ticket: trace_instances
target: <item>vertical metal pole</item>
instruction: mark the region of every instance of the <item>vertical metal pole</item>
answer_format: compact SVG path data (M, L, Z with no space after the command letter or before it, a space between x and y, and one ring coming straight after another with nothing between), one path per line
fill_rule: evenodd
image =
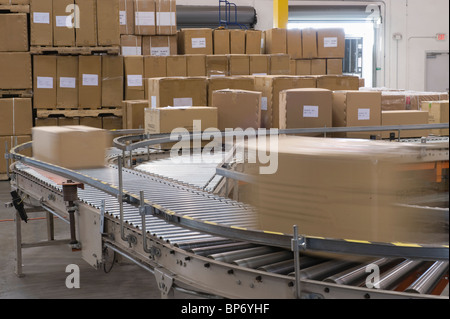
M18 277L22 277L24 276L22 270L22 245L21 224L21 218L18 212L16 211L15 215L16 237L16 266L15 272Z
M100 214L101 212L100 219L100 234L104 234L104 218L106 210L106 204L104 198L101 202L101 207Z
M52 213L46 212L47 226L47 233L48 241L50 241L54 240L54 221Z
M120 156L118 156L118 161L117 159L118 167L118 174L119 190L118 197L120 212L120 228L121 238L122 240L127 241L127 240L124 235L123 211L123 186L122 165L122 159L124 159Z
M294 225L294 235L292 245L293 245L292 249L294 253L294 257L295 275L295 290L296 298L299 299L301 294L300 283L300 265L299 248L298 227L297 225Z
M6 140L5 145L5 153L4 158L6 162L6 171L8 179L10 178L10 174L9 169L10 163L9 154L8 143Z
M147 239L146 220L145 201L144 195L144 191L140 191L140 209L142 229L143 250L147 253L148 253L152 252L148 249L147 244Z

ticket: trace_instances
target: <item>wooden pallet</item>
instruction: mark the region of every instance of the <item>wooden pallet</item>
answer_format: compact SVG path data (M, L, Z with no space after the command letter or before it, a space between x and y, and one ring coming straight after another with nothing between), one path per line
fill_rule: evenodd
M106 46L84 47L64 47L42 46L30 46L30 54L41 55L48 55L52 54L65 55L87 55L102 54L115 55L119 55L120 51L120 46Z
M122 108L104 108L100 109L53 109L49 110L43 109L35 109L37 118L62 117L72 118L77 117L89 117L112 116L116 116L121 117L123 113Z
M0 91L0 98L32 98L33 94L33 91L30 89L3 89L1 90Z
M0 7L0 13L29 13L30 11L30 6L28 5L17 5L1 4Z

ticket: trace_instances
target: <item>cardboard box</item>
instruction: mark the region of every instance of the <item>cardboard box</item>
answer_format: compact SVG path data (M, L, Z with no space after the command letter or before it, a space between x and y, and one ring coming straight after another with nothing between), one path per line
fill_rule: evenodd
M207 106L207 79L202 77L181 77L177 78L175 77L171 78L167 77L168 78L154 78L148 80L148 94L150 103L148 107L157 108L171 106L180 107L191 106Z
M102 107L117 107L121 106L124 98L124 67L123 56L104 55L102 58Z
M327 74L327 68L326 59L312 59L311 62L311 75L323 75Z
M230 76L246 75L250 75L250 73L249 56L244 54L234 54L229 56L229 72Z
M132 35L134 34L135 24L134 26L135 21L134 14L134 0L120 0L119 7L119 12L120 34L123 35Z
M101 80L102 74L102 65L101 56L79 56L79 102L79 108L101 108L102 90L102 84Z
M326 61L327 66L327 70L326 74L331 75L342 75L343 73L343 60L341 59L327 59Z
M285 29L278 28L274 28L265 31L265 50L266 54L286 54L287 52L287 30Z
M50 117L52 118L35 118L35 127L46 126L58 126L58 118L54 117Z
M96 2L91 0L75 0L75 4L79 7L79 22L80 24L78 28L77 27L75 33L76 39L76 46L80 47L87 46L97 46L97 11Z
M102 127L102 118L100 117L80 117L79 120L79 125L87 126L101 129Z
M149 100L131 100L129 101L125 101L124 111L125 115L123 117L126 121L123 121L124 125L124 129L145 129L145 109L149 107Z
M187 76L206 76L206 56L204 55L185 55L186 57L187 71Z
M237 90L254 91L255 85L255 81L253 77L249 77L241 76L243 77L236 76L234 77L217 77L208 79L208 104L206 105L212 106L213 100L213 92L217 90L232 89Z
M26 52L29 50L28 37L28 21L26 13L14 13L12 14L0 14L0 30L8 30L6 31L0 32L0 52Z
M32 129L33 149L33 157L38 160L70 169L77 169L103 167L105 163L105 159L107 146L107 132L101 129L84 126L71 126L59 127L52 126L48 127L36 127Z
M30 0L30 44L38 46L53 46L53 27L52 4L53 0Z
M53 46L75 46L76 43L75 38L75 28L72 27L72 17L70 16L70 12L66 12L66 8L71 5L74 5L74 0L53 0L53 6L52 10L53 20Z
M58 126L69 126L80 125L80 117L59 117L58 120Z
M226 29L215 29L217 30L213 30L213 40L214 46L213 53L219 55L226 55L230 54L230 30Z
M381 92L344 91L335 91L333 94L333 127L354 127L377 126L381 126ZM372 135L376 136L380 136L380 132L347 132L340 134L335 134L336 137L360 138L369 139Z
M357 76L331 75L323 75L321 76L317 76L317 88L323 88L328 89L332 91L349 90L359 90L359 79Z
M119 4L119 0L96 0L97 4L97 26L98 46L116 46L120 45L120 37Z
M125 90L125 100L141 100L145 98L144 89L144 56L125 56L124 59Z
M13 135L27 135L31 134L31 129L33 125L32 106L30 98L7 98L3 99L0 99L0 136ZM5 146L0 145L3 151Z
M0 0L0 4L5 5L28 5L30 4L30 0Z
M227 129L231 129L240 128L244 130L248 128L258 129L260 127L261 119L261 98L262 96L261 92L227 89L223 90L217 90L212 93L212 106L218 109L218 129L223 132Z
M32 76L31 57L30 53L26 52L0 52L0 70L3 70L0 73L0 88L5 89L32 89Z
M33 108L43 108L47 109L56 108L57 94L56 82L57 72L57 56L45 55L33 55Z
M163 56L145 56L143 57L144 65L144 78L153 78L166 77L167 75L167 57Z
M233 54L245 54L246 52L246 34L244 30L238 29L231 29L229 30L230 34L230 53Z
M258 55L263 53L264 45L263 36L263 32L260 30L247 30L245 31L246 35L246 51L245 53L250 55L253 54L258 54Z
M159 35L176 35L177 31L176 6L176 0L156 0L156 33Z
M315 29L311 28L305 28L307 29L302 29L302 58L307 59L313 59L318 57L317 37L317 33Z
M56 56L56 108L78 108L78 63L78 56Z
M332 92L326 89L306 88L302 88L300 89L295 89L285 90L280 93L279 120L279 128L282 129L307 128L315 128L332 127ZM305 136L323 136L323 133L310 133Z
M142 36L130 35L121 35L121 51L123 56L128 56L130 55L134 56L138 56L142 55Z
M0 153L4 154L5 152L5 148L7 145L8 150L10 150L15 147L17 146L31 141L31 135L25 135L23 136L0 136L0 147L3 151ZM2 155L3 158L0 161L0 174L5 174L7 171L7 166L6 168L7 163L6 161ZM31 157L32 154L31 149L27 149L29 150L23 151L22 150L21 154L26 156ZM10 164L12 164L13 160L10 160Z
M156 35L156 12L155 0L134 0L135 18L135 28L134 35Z
M256 55L249 55L249 74L252 75L267 75L269 74L270 66L270 56L266 55L258 54L254 54Z
M449 123L449 100L446 101L436 101L422 102L421 107L421 111L428 111L429 116L428 121L429 124L434 124ZM439 136L449 136L449 129L434 129L430 130L430 134L433 134Z
M318 57L321 58L345 58L345 33L344 29L336 28L330 28L328 29L317 29L317 35Z
M287 32L287 54L289 54L291 59L300 59L303 57L302 42L302 33L301 29L288 29Z
M178 35L178 48L179 54L198 54L213 55L213 33L212 29L202 28L194 28L190 29L188 28L186 29L181 29Z
M103 117L102 118L102 126L104 130L121 130L123 127L123 122L121 117L113 116L105 116Z
M274 54L270 55L270 75L289 75L290 73L290 59L289 55L285 54Z
M177 36L142 36L142 47L143 55L162 56L170 56L177 55Z
M311 68L312 60L309 60L303 59L301 60L296 60L296 75L311 75Z
M206 72L208 77L221 77L228 76L229 74L229 65L228 56L226 55L207 55L206 58Z
M174 55L176 56L169 56L165 59L167 59L167 76L170 77L183 77L187 76L187 63L186 56L182 55L178 55L180 56Z
M255 91L262 92L262 101L261 106L262 122L261 126L265 128L279 128L279 112L280 92L287 89L304 88L316 88L316 79L314 78L295 76L271 76L261 77L257 76L255 79Z
M413 125L429 124L429 116L428 111L408 110L396 110L394 111L382 111L382 125L385 126ZM400 138L417 138L429 135L429 130L403 130L400 134ZM387 131L382 131L382 138L389 138L391 133L395 133L395 137L398 138L398 131L396 130L391 132Z
M444 92L414 92L406 91L406 97L407 109L414 110L420 110L421 108L422 102L429 101L449 100L448 99L448 93Z
M383 111L394 110L406 110L406 96L405 92L383 91L382 92L382 109Z

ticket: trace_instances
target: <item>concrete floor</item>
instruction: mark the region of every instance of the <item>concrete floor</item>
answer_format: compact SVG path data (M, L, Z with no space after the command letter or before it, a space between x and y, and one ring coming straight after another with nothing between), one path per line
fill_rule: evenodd
M161 295L156 285L154 275L134 264L128 261L115 264L110 273L95 269L83 260L80 252L74 252L66 245L61 245L46 247L23 248L23 272L25 276L19 278L15 273L15 237L14 208L5 208L4 203L11 201L9 182L0 181L0 299L160 299ZM36 242L47 239L45 213L30 213L28 223L22 222L22 235L24 243ZM80 273L80 288L67 288L65 282L70 273L66 273L66 267L69 263L79 265ZM55 239L66 239L70 236L68 225L58 219L55 219ZM176 292L174 297L178 299L192 298Z

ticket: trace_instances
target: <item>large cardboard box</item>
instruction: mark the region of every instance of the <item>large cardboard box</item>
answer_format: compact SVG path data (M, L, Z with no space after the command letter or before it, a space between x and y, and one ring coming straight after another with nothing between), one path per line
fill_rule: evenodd
M234 54L229 56L229 72L230 76L249 75L250 75L250 73L249 56L244 54Z
M78 86L79 88L78 79L78 56L57 56L56 65L56 108L78 108Z
M303 57L302 42L302 33L301 29L288 29L287 32L287 52L290 56L290 58L296 60L296 59L300 59Z
M103 167L105 163L108 135L105 130L84 126L66 126L62 127L48 126L46 127L36 127L32 129L33 149L33 157L42 161L70 169L77 169Z
M0 52L0 88L5 89L32 89L32 76L31 57L30 53L26 52Z
M66 12L66 8L71 5L74 5L74 0L53 0L53 13L52 11L53 19L53 46L75 46L76 43L75 38L75 28L72 27L72 18L69 13L71 12Z
M315 29L311 28L304 28L306 29L302 29L302 58L307 59L311 59L316 58L318 57L317 38L317 32Z
M382 111L387 110L385 111L392 110L406 110L406 96L405 92L391 91L382 91Z
M321 76L317 76L317 88L323 88L328 89L333 91L346 90L359 90L359 77L355 76L333 75L323 75Z
M206 76L206 55L185 55L186 56L187 72L187 76Z
M144 56L124 56L124 65L125 87L125 100L141 100L145 98L144 87Z
M311 68L312 60L302 59L300 60L296 60L296 75L311 75Z
M265 31L265 50L266 54L286 54L287 52L287 30L285 29L278 28L274 28Z
M59 117L58 120L58 126L67 126L76 125L80 125L80 117Z
M142 36L142 52L144 56L148 55L157 56L170 56L177 55L177 36Z
M251 54L253 55L249 55L249 74L252 75L267 75L269 74L270 66L270 57L269 55L257 54Z
M326 59L312 59L311 62L311 75L323 75L327 74L327 66Z
M393 111L382 111L382 125L385 126L413 125L429 124L429 116L428 111L410 110L395 110ZM429 134L429 130L403 130L400 134L400 138L416 138L426 136ZM398 138L398 130L390 132L391 131L382 131L382 138L389 138L391 133L394 133L396 138Z
M97 4L97 21L98 43L99 46L116 46L120 45L120 37L119 4L119 0L96 0Z
M27 135L31 134L31 129L33 125L32 106L30 98L8 98L4 99L0 99L0 136L13 135ZM4 145L0 145L1 149L4 150Z
M331 75L342 75L343 73L343 59L327 59L326 61L327 66L327 70L326 74Z
M260 128L261 118L261 102L262 92L242 90L224 89L226 90L217 90L212 93L212 106L218 109L218 129L223 132L227 129L231 129L240 128L244 130L248 128L252 128L256 129Z
M28 5L30 4L30 0L0 0L0 4L5 5Z
M30 44L37 46L53 46L53 27L52 4L53 0L30 0Z
M124 108L124 115L123 117L124 129L145 129L145 109L149 107L149 100L131 100L129 101L125 101Z
M169 56L165 59L167 59L167 76L170 77L186 77L187 75L187 61L186 56L182 55L176 55L174 56Z
M101 56L79 56L79 91L79 108L101 108L102 90L102 83L101 79L102 75L102 65Z
M130 35L121 35L121 51L123 56L133 55L134 56L138 55L138 56L142 55L142 36Z
M230 54L245 54L246 52L246 35L244 30L238 29L231 29L230 31L229 29L230 35Z
M428 120L429 124L434 124L449 123L449 100L445 101L436 101L422 102L421 107L421 111L428 111L429 115L429 119ZM434 129L430 130L430 134L441 136L449 136L449 129Z
M257 76L255 79L255 91L262 92L262 101L261 105L262 113L262 122L261 126L265 128L279 128L279 110L280 92L284 90L298 88L316 88L316 79L311 77L289 76Z
M176 6L176 0L156 0L156 33L159 35L176 35L177 31Z
M87 46L97 46L97 11L96 2L91 0L75 0L75 4L78 6L79 12L79 25L76 29L75 33L76 39L76 46L80 47Z
M123 122L122 117L114 116L103 116L105 117L101 117L102 121L102 125L103 129L108 130L119 130L123 129Z
M135 20L135 29L134 34L139 35L156 35L156 11L155 0L134 0Z
M234 77L217 77L208 79L208 104L206 105L212 106L213 100L213 92L217 90L230 89L252 91L254 91L255 81L253 77L249 77L241 76L243 77L236 76Z
M148 107L157 108L171 106L179 106L183 107L188 106L207 106L207 79L203 77L174 77L168 78L153 78L148 80L148 95L150 103Z
M206 72L208 77L221 77L228 76L229 74L229 60L227 55L206 55Z
M333 127L356 127L377 126L381 126L381 92L346 91L333 91ZM338 137L359 138L369 139L372 136L380 136L380 132L373 131L371 132L348 132L334 135Z
M332 92L326 89L306 88L301 88L299 89L295 89L285 90L280 93L279 120L279 128L282 129L309 128L317 128L332 127ZM304 135L311 136L323 136L323 133L310 133Z
M54 117L50 117L52 118L35 118L35 122L34 126L36 127L45 126L58 126L58 118Z
M246 30L246 54L262 54L264 49L263 32L260 30Z
M56 108L57 96L56 80L57 74L57 56L45 55L33 55L33 108L42 108L49 109Z
M101 129L102 127L102 118L100 117L80 117L79 120L79 125L87 126Z
M213 31L213 41L214 45L213 54L224 55L230 54L230 30L226 29L216 29L214 30Z
M102 58L102 107L117 107L121 106L124 96L124 69L123 56L104 55Z
M344 29L338 28L330 28L328 29L318 29L317 32L318 58L345 58L345 33Z
M120 34L123 35L133 35L135 26L134 23L135 18L134 17L134 0L120 0L119 7L119 12Z
M17 13L13 14L0 14L0 30L5 30L0 33L0 52L26 52L29 50L28 35L28 19L26 13Z
M167 57L163 56L144 56L144 78L153 78L166 77L167 75Z
M178 34L178 48L179 54L198 54L213 55L213 30L205 28L187 28L179 30L181 31Z
M31 135L23 135L19 136L0 136L0 147L3 151L0 153L4 154L5 148L7 145L8 150L11 150L12 148L17 146L31 141ZM4 174L7 172L6 161L3 157L0 161L0 174ZM31 157L32 153L30 148L26 150L21 152L21 154L27 156ZM12 161L10 161L10 164L12 164Z
M274 54L270 55L270 75L289 75L290 73L290 59L289 55L285 54Z

